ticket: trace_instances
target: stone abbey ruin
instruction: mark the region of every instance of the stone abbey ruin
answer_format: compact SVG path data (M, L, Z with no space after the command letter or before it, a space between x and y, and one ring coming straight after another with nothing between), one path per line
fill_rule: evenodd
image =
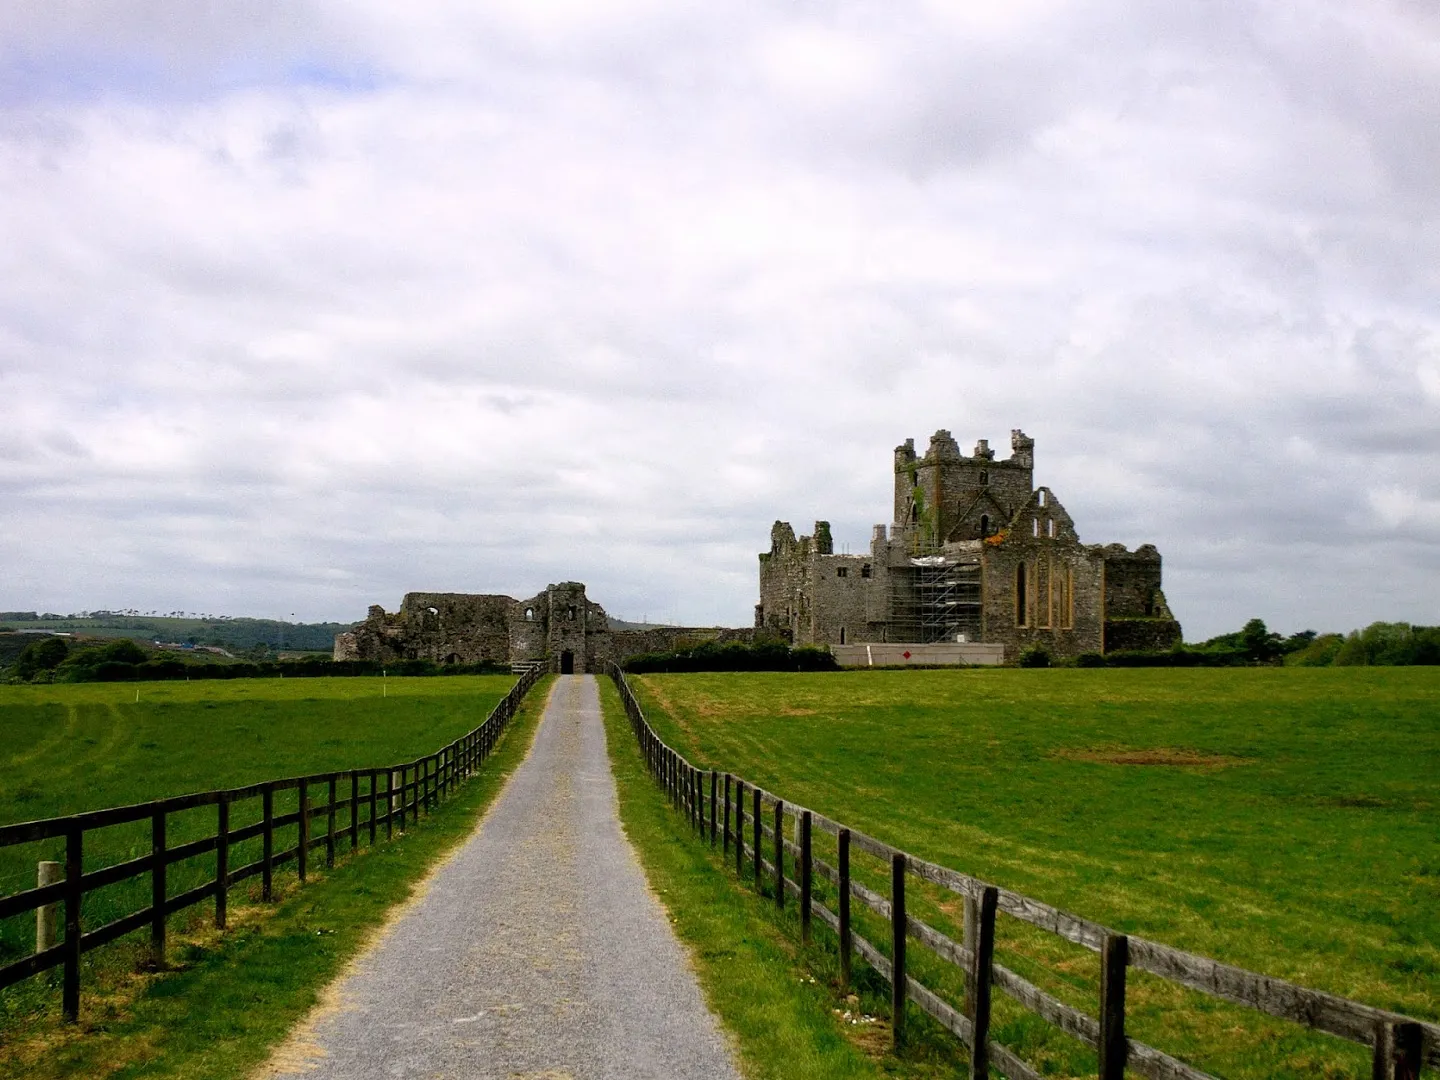
M600 672L606 663L699 641L750 642L762 638L830 648L843 664L1000 663L1038 645L1057 658L1128 649L1167 649L1181 642L1181 628L1170 612L1161 589L1161 556L1153 545L1083 544L1069 515L1047 487L1034 487L1034 441L1018 430L1012 431L1010 458L998 460L984 439L965 457L949 432L941 429L921 457L910 439L894 451L894 522L874 526L868 555L835 554L828 521L816 521L813 535L797 537L788 522L774 522L770 550L759 555L759 593L754 627L741 629L666 627L613 630L603 607L587 599L583 583L556 583L530 599L459 593L408 593L393 615L374 605L362 625L335 638L336 660L429 660L437 663L542 665L564 673Z
M982 439L969 457L963 455L949 431L941 429L920 458L911 439L895 449L893 524L874 526L869 555L835 555L828 522L817 521L813 535L797 537L788 522L774 523L770 551L761 554L756 626L787 632L794 643L832 646L844 663L877 662L875 645L905 644L905 650L883 649L884 663L907 661L993 663L1039 645L1058 658L1125 649L1167 649L1181 642L1181 627L1169 611L1161 587L1161 556L1154 546L1082 544L1072 519L1048 487L1034 487L1034 441L1019 430L1012 431L1010 457L1001 461Z

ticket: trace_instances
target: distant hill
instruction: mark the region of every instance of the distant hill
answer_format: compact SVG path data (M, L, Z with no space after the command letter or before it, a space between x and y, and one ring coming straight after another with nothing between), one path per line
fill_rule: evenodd
M272 620L218 616L182 617L106 612L83 613L63 616L50 613L22 612L0 612L0 629L29 630L49 630L102 637L126 637L149 641L218 645L235 651L263 644L275 649L302 651L330 651L335 635L353 629L355 623L294 623Z

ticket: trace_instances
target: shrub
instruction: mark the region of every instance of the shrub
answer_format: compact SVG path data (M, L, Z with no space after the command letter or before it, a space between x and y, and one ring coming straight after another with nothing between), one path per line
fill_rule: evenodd
M69 653L69 645L63 637L47 637L30 643L19 653L14 666L15 674L22 679L34 679L40 672L51 672L65 660Z
M736 642L721 645L713 642L706 642L690 648L638 655L627 660L623 666L626 671L634 673L662 672L741 671L823 671L838 670L838 664L827 650L811 647L790 648L782 642L758 642L752 645Z
M1049 652L1041 646L1035 646L1023 651L1020 655L1018 663L1021 668L1047 668L1051 666L1051 658Z
M1079 655L1076 659L1075 666L1082 668L1099 668L1105 666L1105 659L1102 654L1093 652L1087 652Z

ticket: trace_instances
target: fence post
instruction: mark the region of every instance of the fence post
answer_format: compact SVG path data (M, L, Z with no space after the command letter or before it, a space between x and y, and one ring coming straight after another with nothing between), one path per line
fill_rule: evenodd
M262 790L262 901L268 902L272 901L273 869L273 789L271 783L266 783Z
M166 945L167 862L166 815L164 809L157 809L152 812L152 883L151 938L151 961L157 969L164 968Z
M305 883L307 878L310 826L308 780L300 779L298 790L298 831L297 864L298 878L301 884Z
M1099 1072L1100 1080L1123 1080L1128 1050L1125 1029L1126 970L1128 962L1128 938L1124 935L1105 935L1101 957Z
M754 878L756 892L763 892L763 830L761 789L753 786L752 791L753 860L754 864Z
M217 803L216 891L215 900L215 928L222 930L226 929L229 875L229 794L222 792L219 796Z
M849 828L840 828L838 835L838 897L839 941L842 990L850 990L852 971L853 935L851 923L850 834Z
M67 835L65 877L65 929L62 1007L64 1018L70 1022L78 1022L80 981L82 877L83 867L83 830L72 826Z
M722 833L722 850L724 854L728 855L730 847L731 819L732 776L727 771L724 775L724 799Z
M801 931L802 943L808 945L811 939L812 897L812 820L811 811L805 809L800 816L800 849Z
M777 907L783 910L785 901L784 848L784 803L777 798L774 810L774 836L776 899Z
M745 782L737 777L735 781L735 853L737 878L743 878L744 866L744 818Z
M387 841L393 838L395 801L394 791L395 783L395 771L387 768L386 773L387 784L386 793L387 812L386 817L386 837Z
M36 939L35 952L40 953L57 944L57 917L60 905L58 901L36 908ZM57 883L63 879L62 863L55 861L39 861L37 868L37 886L43 887Z
M717 801L718 791L718 773L712 768L709 772L709 824L710 844L713 849L717 844L718 805Z
M1393 1023L1381 1020L1376 1022L1372 1074L1373 1080L1419 1080L1422 1066L1423 1030L1419 1024L1407 1022Z
M351 787L350 810L350 845L352 850L358 847L359 811L359 770L350 770Z
M989 885L983 891L979 901L967 900L967 925L973 922L975 926L971 968L967 980L966 1006L972 1025L970 1079L983 1080L989 1077L989 1042L996 910L998 906L998 889Z
M906 856L900 853L894 853L891 860L891 968L892 1043L897 1052L905 1042L905 1010L908 988L906 970L907 925L905 905L905 890Z
M337 776L333 773L328 779L328 800L326 850L326 869L333 869L334 863L337 790Z
M376 815L378 807L377 800L378 772L374 768L368 771L368 802L369 808L368 835L369 845L374 847L377 837L377 824Z

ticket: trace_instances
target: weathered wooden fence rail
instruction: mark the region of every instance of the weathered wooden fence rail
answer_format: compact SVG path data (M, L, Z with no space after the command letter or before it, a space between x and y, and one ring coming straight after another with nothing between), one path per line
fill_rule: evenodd
M1373 1080L1417 1080L1424 1065L1440 1066L1440 1026L1237 968L1139 937L1122 935L1090 920L914 856L812 810L790 803L734 774L698 769L654 733L619 667L610 668L649 771L700 834L728 854L733 842L736 874L745 877L747 859L756 884L773 883L775 902L783 907L788 896L799 899L802 937L808 940L816 917L838 934L842 980L848 984L852 954L862 956L891 987L893 1038L903 1042L907 999L957 1036L971 1053L970 1077L988 1077L992 1067L1012 1080L1041 1080L1038 1072L989 1035L992 993L996 988L1062 1032L1098 1052L1100 1080L1121 1080L1126 1071L1156 1080L1216 1080L1211 1075L1125 1034L1126 970L1144 971L1173 983L1371 1048ZM1098 953L1100 991L1096 1017L1068 1005L994 960L996 916L999 912ZM963 941L958 942L906 912L906 881L913 875L963 899ZM907 973L907 947L912 940L963 972L963 1004L959 1009ZM889 897L877 892L852 876L850 854L856 848L890 866ZM889 956L855 931L851 914L852 898L890 924ZM836 838L836 865L815 858L812 841L815 830ZM827 908L814 896L813 881L818 874L836 888L838 911ZM799 880L786 875L788 857Z
M414 823L481 766L541 671L526 672L479 726L432 754L392 766L315 774L0 827L0 847L65 838L64 871L60 881L0 897L0 920L63 903L63 931L54 945L38 941L35 953L0 967L0 989L56 967L63 967L62 1006L66 1019L77 1020L80 1010L80 956L148 926L155 961L164 961L167 917L213 898L215 927L226 928L228 892L238 883L259 875L263 901L271 900L274 870L293 862L301 883L306 879L312 852L323 848L326 867L333 866L337 844L358 848L363 834L369 846ZM86 832L144 820L150 822L151 853L86 871ZM147 874L151 882L149 906L89 930L82 927L81 908L86 894ZM217 819L214 834L171 847L167 842L167 823L176 813L214 805ZM177 863L214 852L215 877L176 895L169 895L167 869ZM232 867L230 849L255 838L261 839L260 859ZM259 820L238 829L230 825L233 810L259 800ZM275 794L296 790L297 810L275 814ZM295 846L275 851L276 832L298 826ZM337 812L346 816L337 829Z

